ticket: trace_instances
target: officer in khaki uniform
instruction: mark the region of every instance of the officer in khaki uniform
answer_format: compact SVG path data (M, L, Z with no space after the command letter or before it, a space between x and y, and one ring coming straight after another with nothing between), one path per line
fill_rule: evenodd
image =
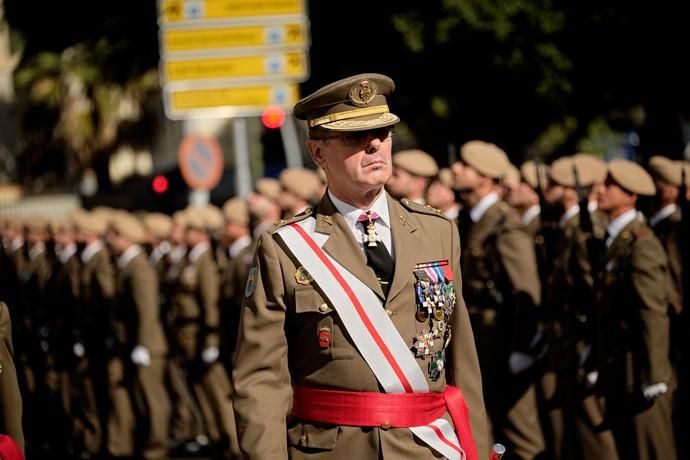
M397 152L393 156L393 173L390 179L386 185L387 192L397 199L407 198L411 201L421 204L426 204L426 193L433 177L437 176L438 170L438 166L433 157L426 152L418 149L410 149Z
M511 455L523 459L531 459L543 452L545 445L537 413L536 397L533 370L536 359L533 347L539 328L538 308L541 294L533 242L516 212L501 200L496 190L509 165L506 154L494 144L476 140L465 143L460 150L460 158L452 166L464 208L460 215L460 233L463 246L462 267L464 276L463 291L473 324L484 383L485 397L495 437L500 442L508 442Z
M117 304L113 317L117 342L108 364L111 411L108 424L109 450L115 456L129 455L136 452L146 459L162 459L167 457L168 425L170 406L164 383L167 347L159 313L158 278L154 268L148 263L146 254L140 244L145 241L145 229L137 218L127 213L111 218L107 239L117 258ZM146 433L137 437L136 433Z
M297 103L294 114L310 126L307 146L315 163L324 168L328 179L328 191L316 207L277 225L260 237L255 261L246 284L233 377L236 416L243 455L249 459L298 459L321 458L344 459L438 459L442 455L410 430L417 423L426 424L423 403L395 403L413 393L393 394L384 389L403 378L379 381L376 362L365 359L366 354L381 349L388 340L402 340L400 353L387 356L386 363L405 360L429 388L424 397L439 397L454 384L464 392L471 422L456 423L456 433L471 428L479 457L464 434L457 435L469 458L487 458L489 449L479 370L469 319L460 290L459 245L456 226L432 208L393 199L382 188L391 175L391 126L400 120L387 109L386 97L394 90L393 80L380 74L361 74L331 83ZM381 341L366 346L355 336L364 329L354 325L346 331L341 297L329 296L287 246L280 233L292 223L315 224L313 234L327 255L339 263L339 272L362 282L356 298L367 298L366 315L386 319L376 327ZM435 310L430 316L425 295L415 293L415 286L433 287L453 277L452 290L455 299L452 311ZM366 418L374 409L382 411L391 404L398 408L396 418L376 417L377 421ZM352 402L351 410L333 406L330 389ZM430 282L423 267L447 270L447 274ZM376 252L395 261L379 264L364 252ZM449 425L448 406L441 401L441 425ZM375 397L381 404L361 404ZM402 422L403 414L419 422ZM364 213L366 230L358 220Z
M0 302L0 434L6 434L12 437L19 445L23 450L24 444L24 438L22 426L22 399L18 384L18 379L13 357L13 347L11 321L9 311L7 306L4 302Z
M671 419L671 397L674 387L669 356L669 322L666 283L667 258L660 243L646 224L637 218L636 202L639 195L654 195L655 187L652 179L646 171L637 164L624 160L614 160L608 163L608 174L604 188L599 194L599 208L611 219L607 229L605 264L606 274L604 298L601 315L600 361L597 386L606 398L606 415L614 434L620 458L648 460L661 458L672 460L676 458Z

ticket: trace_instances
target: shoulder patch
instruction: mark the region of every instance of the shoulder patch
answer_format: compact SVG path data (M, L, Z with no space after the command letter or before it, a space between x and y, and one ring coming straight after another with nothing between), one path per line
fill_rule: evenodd
M291 223L300 221L310 216L315 212L314 208L310 207L304 211L294 216L290 217L286 219L281 219L275 222L269 231L272 234L279 229L284 226Z
M429 205L423 205L410 200L404 197L400 202L404 207L410 211L429 215L433 215L448 220L448 219L442 212L442 211Z

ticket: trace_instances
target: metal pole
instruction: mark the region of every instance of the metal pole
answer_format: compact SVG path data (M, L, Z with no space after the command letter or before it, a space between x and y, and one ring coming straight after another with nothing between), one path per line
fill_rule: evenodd
M235 157L235 188L237 196L245 197L252 191L252 183L247 128L247 123L245 118L235 118L233 121L233 137Z
M282 126L280 127L282 140L286 155L286 162L288 167L301 167L303 166L301 149L294 120L292 116L287 116Z

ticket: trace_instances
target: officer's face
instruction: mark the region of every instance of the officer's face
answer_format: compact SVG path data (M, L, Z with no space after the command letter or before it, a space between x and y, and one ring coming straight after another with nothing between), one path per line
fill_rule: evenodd
M323 168L326 173L329 187L337 196L346 196L353 193L365 194L379 189L390 179L392 172L391 156L392 148L391 129L385 128L378 130L348 133L343 137L338 135L323 139L312 139L308 141L308 147L314 162Z
M622 188L614 181L610 178L607 178L602 189L598 192L598 207L601 211L614 216L618 215L628 209L635 207L636 199L636 195L629 193Z

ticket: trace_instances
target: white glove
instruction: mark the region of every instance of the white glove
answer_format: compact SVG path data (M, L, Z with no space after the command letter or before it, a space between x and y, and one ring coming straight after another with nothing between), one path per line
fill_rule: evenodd
M648 401L652 401L659 396L667 393L668 389L667 383L659 383L648 385L643 385L642 390L643 394Z
M210 364L214 362L218 359L219 355L219 349L216 347L209 347L205 349L204 349L201 354L202 359L206 364Z
M73 351L74 355L80 358L84 356L85 354L85 348L83 344L79 342L78 342L73 345Z
M526 370L530 367L535 363L535 359L531 356L527 354L517 351L510 353L509 362L509 368L512 374L517 374Z
M141 345L136 345L132 351L130 356L133 363L144 367L148 367L151 362L151 358L149 350L145 347Z
M587 382L592 386L596 384L598 380L598 371L592 371L586 374L586 376Z

